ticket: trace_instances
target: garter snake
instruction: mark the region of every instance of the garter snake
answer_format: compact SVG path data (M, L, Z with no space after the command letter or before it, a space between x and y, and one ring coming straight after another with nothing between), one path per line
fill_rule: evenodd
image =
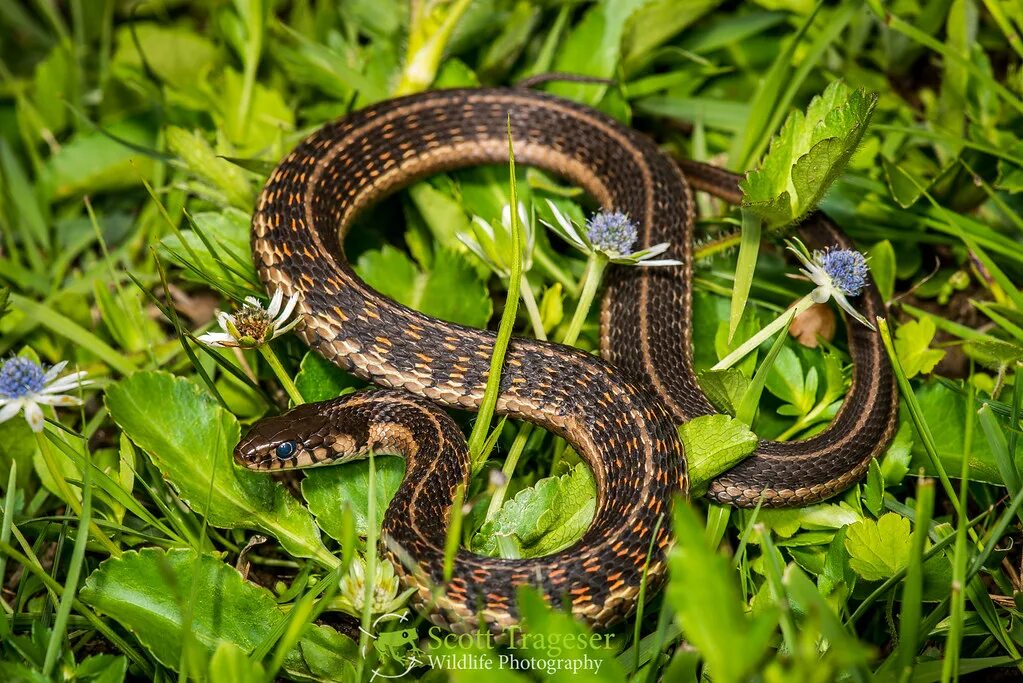
M267 289L299 294L300 337L326 359L385 390L364 391L259 421L237 447L236 458L247 467L268 470L329 464L363 456L369 451L404 455L407 473L384 518L386 550L404 583L418 589L412 600L438 624L459 631L474 631L481 623L496 633L518 620L515 587L528 583L593 627L607 627L634 612L644 570L650 596L663 581L670 534L665 519L673 495L688 493L687 468L676 425L714 410L697 383L692 354L691 286L694 209L691 186L737 203L737 175L692 162L675 162L646 138L593 109L545 94L518 89L440 90L381 102L320 128L288 155L269 176L253 218L251 244L256 267ZM427 317L379 294L359 279L344 257L343 237L360 211L394 191L428 175L469 166L507 163L509 117L517 163L540 167L578 185L603 206L627 213L640 224L640 246L671 241L666 257L683 261L683 266L612 269L601 309L601 358L573 348L525 338L512 339L501 376L497 413L532 422L566 439L592 469L598 496L592 523L579 542L553 555L530 559L498 559L457 551L449 581L444 581L444 546L455 488L469 481L469 461L463 435L440 407L478 410L488 376L495 334ZM890 441L896 421L896 397L890 368L877 334L852 324L847 341L854 364L851 388L828 429L807 440L784 443L761 442L755 454L712 482L708 495L715 501L742 506L791 506L823 500L853 483ZM849 242L824 216L815 213L799 230L811 248ZM882 312L884 306L872 284L857 303L868 320Z

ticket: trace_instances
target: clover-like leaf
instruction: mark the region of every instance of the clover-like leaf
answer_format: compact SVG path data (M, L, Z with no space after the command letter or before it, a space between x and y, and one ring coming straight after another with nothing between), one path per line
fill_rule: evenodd
M929 373L934 367L945 355L945 351L928 348L936 331L934 322L929 318L923 318L916 321L911 321L900 326L896 332L895 349L907 378L911 378L920 373Z
M776 230L797 221L814 207L834 180L841 174L865 132L877 100L877 94L852 89L837 80L811 102L806 113L796 111L789 115L779 134L774 140L759 170L749 173L740 184L744 194L743 205L758 214L764 221L768 229Z
M911 549L910 524L908 519L897 514L889 512L876 521L869 519L864 519L849 526L846 536L846 548L850 555L850 565L857 574L869 581L877 581L886 579L907 566L910 558Z

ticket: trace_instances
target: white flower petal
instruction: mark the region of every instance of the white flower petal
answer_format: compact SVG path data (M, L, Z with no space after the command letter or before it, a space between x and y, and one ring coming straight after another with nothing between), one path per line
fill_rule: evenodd
M37 403L55 406L78 406L82 405L82 401L78 398L68 395L36 395L33 400Z
M61 371L67 366L68 362L65 360L53 365L45 374L43 379L44 383L48 383L60 375Z
M36 395L55 394L65 392L69 390L88 386L93 383L85 379L86 374L84 371L67 375L59 379L43 389Z
M659 260L655 259L641 259L635 264L644 267L673 266L679 266L684 265L682 261L671 259L663 259Z
M235 347L239 346L236 339L231 335L227 333L220 333L215 332L203 334L196 338L199 342L212 347Z
M24 416L31 429L36 432L42 432L45 420L41 409L38 404L30 400L25 400L24 405Z
M266 310L267 317L271 319L275 318L281 306L283 299L283 292L279 287L273 294L269 305Z
M262 311L263 307L262 302L257 298L253 296L247 296L244 300L245 303L253 307L258 308Z
M19 413L22 409L23 399L15 399L8 402L0 408L0 423L7 421Z
M872 330L876 330L875 326L872 324L849 303L844 294L837 290L833 291L833 298L845 312L862 324Z
M285 324L291 316L297 305L300 296L296 293L290 296L279 316L273 321L273 325L277 327Z
M634 258L643 259L660 255L670 248L671 244L667 242L663 242L643 250L631 254Z
M225 332L229 329L229 325L233 320L233 316L223 311L217 311L216 318L220 326Z
M564 239L584 251L588 251L587 245L582 239L579 232L570 220L549 200L547 200L548 206L554 215L557 225L552 224L544 221L544 224L553 229Z
M484 236L492 241L495 241L495 234L492 226L486 221L478 216L474 216L472 222L474 229L482 232Z

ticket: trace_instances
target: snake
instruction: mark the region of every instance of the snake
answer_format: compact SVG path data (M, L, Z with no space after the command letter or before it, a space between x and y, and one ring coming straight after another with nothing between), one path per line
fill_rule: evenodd
M593 108L546 93L514 87L438 90L382 101L328 123L296 146L268 176L252 218L251 247L256 269L267 290L298 296L298 336L322 357L376 387L294 409L256 422L234 450L237 462L250 469L272 471L343 463L375 453L404 456L406 472L383 518L380 546L404 587L412 587L412 605L436 624L459 634L484 629L499 635L522 620L517 597L522 586L532 586L546 601L594 629L607 629L636 613L641 595L653 596L666 580L672 501L689 493L689 477L678 425L717 412L699 386L693 353L694 190L705 191L733 204L741 201L738 175L708 165L671 158L649 138ZM536 167L577 185L605 209L623 212L639 224L637 249L670 241L665 257L681 261L681 266L609 268L600 310L600 355L542 340L513 336L506 349L495 413L534 424L566 440L591 470L597 495L592 521L579 540L558 552L535 558L488 558L460 548L451 556L445 551L455 498L469 485L472 467L464 435L445 409L478 411L484 399L497 334L424 315L377 292L360 279L345 256L344 238L358 216L383 198L427 176L473 166L508 164L510 135L516 163ZM829 427L807 439L783 443L761 440L752 455L711 481L706 496L714 502L742 507L807 505L833 496L856 482L891 440L897 423L897 400L892 371L879 336L862 325L847 325L852 383ZM850 246L850 240L822 213L813 213L797 227L808 247ZM884 313L884 303L871 282L856 303L867 320Z

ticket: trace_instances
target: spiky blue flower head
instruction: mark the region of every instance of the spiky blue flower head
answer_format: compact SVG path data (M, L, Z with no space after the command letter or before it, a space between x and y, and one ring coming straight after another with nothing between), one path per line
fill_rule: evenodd
M43 390L46 382L44 371L38 364L27 358L21 357L14 357L4 363L0 371L0 397L11 399L17 399L36 394Z
M587 221L587 237L596 249L611 254L621 255L630 254L638 237L638 230L636 224L631 221L627 215L618 211L599 211Z
M866 279L869 271L866 259L863 254L855 250L843 249L829 249L822 252L817 252L814 256L817 263L828 275L831 279L834 287L847 296L856 296L862 291L866 284Z

